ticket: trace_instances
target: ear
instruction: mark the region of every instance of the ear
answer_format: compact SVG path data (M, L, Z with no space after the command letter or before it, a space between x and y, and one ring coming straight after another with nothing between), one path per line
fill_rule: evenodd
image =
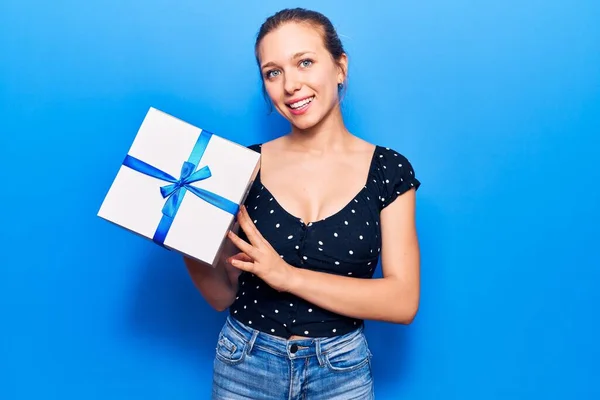
M337 62L338 66L338 71L337 82L340 83L345 83L347 77L348 71L348 59L347 54L343 53Z

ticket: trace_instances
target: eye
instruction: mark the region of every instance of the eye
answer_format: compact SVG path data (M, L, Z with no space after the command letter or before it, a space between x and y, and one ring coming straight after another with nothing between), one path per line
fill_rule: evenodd
M265 75L266 78L269 79L276 77L280 72L279 70L270 70L266 72Z
M313 63L314 62L310 59L305 59L300 62L300 65L305 68L311 66Z

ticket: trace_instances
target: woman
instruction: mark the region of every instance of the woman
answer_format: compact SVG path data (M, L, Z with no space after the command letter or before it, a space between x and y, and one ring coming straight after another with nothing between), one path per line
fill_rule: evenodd
M416 314L419 300L419 251L415 225L415 193L420 184L408 160L396 151L368 143L351 134L344 126L339 103L346 79L349 61L330 21L322 14L302 9L287 9L268 18L259 31L255 49L265 91L277 111L291 122L292 132L269 142L249 147L262 153L260 170L237 219L239 226L229 234L229 244L238 252L213 270L186 259L186 265L197 287L216 310L230 310L219 336L214 363L213 399L373 399L371 356L363 331L363 319L409 324ZM371 279L380 256L382 261L383 279Z

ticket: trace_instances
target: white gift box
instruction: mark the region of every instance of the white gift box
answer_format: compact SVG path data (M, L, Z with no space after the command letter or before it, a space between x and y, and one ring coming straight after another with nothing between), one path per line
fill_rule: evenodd
M260 166L260 154L246 147L203 130L154 108L150 108L98 212L98 216L115 224L149 239L166 248L215 266L229 230L235 221L237 207L243 203Z

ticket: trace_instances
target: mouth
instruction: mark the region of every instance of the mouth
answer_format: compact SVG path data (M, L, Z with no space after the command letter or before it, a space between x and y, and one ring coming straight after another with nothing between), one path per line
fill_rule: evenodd
M313 95L314 96L307 97L290 103L286 103L287 107L289 108L295 113L301 112L308 108L309 104L314 100L315 96Z

